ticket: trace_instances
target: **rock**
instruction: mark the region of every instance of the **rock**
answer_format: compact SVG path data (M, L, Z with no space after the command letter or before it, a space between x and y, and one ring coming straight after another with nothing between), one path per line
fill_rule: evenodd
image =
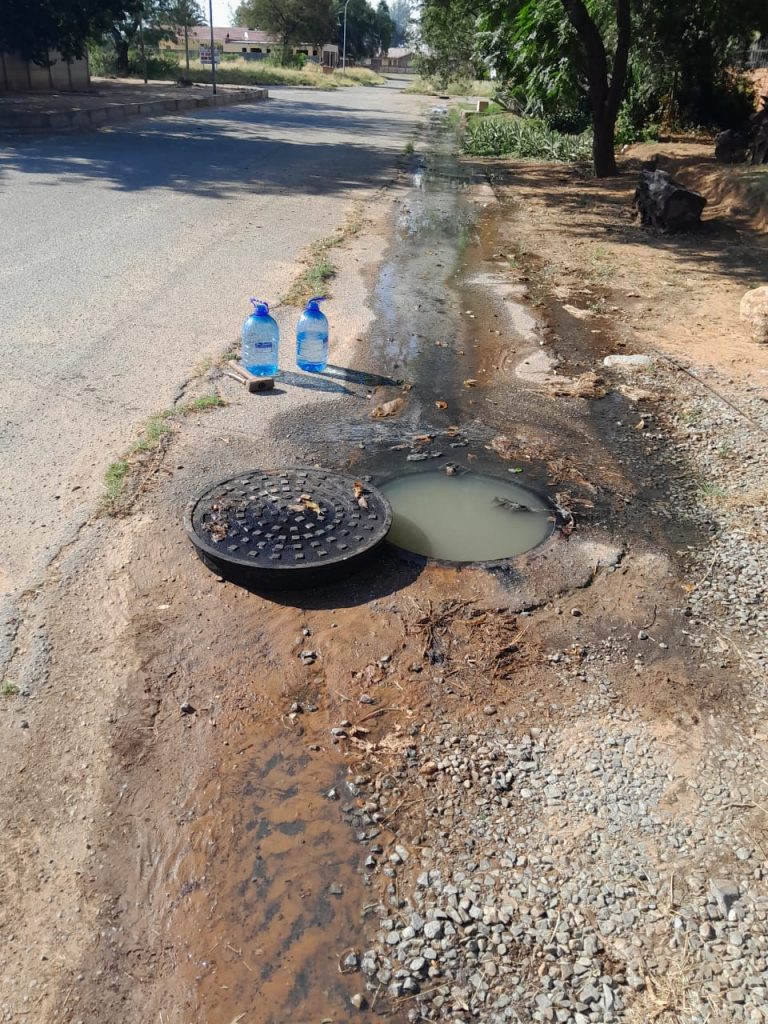
M710 890L715 898L721 911L723 916L727 916L731 908L740 895L738 886L731 879L710 879Z
M427 940L436 940L442 938L444 930L443 922L438 920L434 920L432 921L428 921L424 926L424 935Z
M642 354L615 354L604 357L603 361L603 366L621 370L639 370L649 368L652 364L652 360L650 356Z
M342 961L342 966L346 972L351 972L359 970L359 960L357 955L355 952L351 952L346 955Z
M740 305L740 317L749 326L753 339L760 343L768 343L768 285L764 285L747 291L742 298Z
M318 655L317 651L311 650L304 650L300 652L299 657L303 665L312 665L317 659Z
M185 701L180 704L180 710L182 714L187 715L193 714L197 711L189 701Z
M360 993L355 993L350 998L350 1002L356 1009L361 1011L367 1008L368 1003L364 994Z

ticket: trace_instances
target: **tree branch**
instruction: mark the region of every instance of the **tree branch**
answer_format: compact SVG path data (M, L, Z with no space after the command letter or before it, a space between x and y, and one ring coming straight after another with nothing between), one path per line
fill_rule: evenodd
M604 44L599 31L582 0L560 0L568 18L583 44L586 54L586 73L594 100L602 102L608 90L608 72L607 59ZM628 0L616 0L617 4L626 4L628 9Z

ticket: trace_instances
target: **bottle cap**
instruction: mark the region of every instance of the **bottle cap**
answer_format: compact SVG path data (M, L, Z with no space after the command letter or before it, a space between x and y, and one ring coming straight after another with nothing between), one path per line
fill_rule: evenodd
M325 301L325 297L318 297L310 298L307 302L306 307L306 311L315 312L320 312L319 302Z
M267 316L269 313L269 307L267 303L252 297L250 300L254 307L253 315L258 316Z

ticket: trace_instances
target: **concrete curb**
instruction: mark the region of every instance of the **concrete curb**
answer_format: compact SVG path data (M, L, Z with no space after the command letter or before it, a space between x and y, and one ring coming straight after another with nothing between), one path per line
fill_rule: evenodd
M149 100L145 102L107 103L103 106L80 110L43 113L0 114L0 131L33 132L78 130L101 126L135 117L151 117L191 110L211 108L269 99L267 88L229 90L220 91L215 95L196 96L182 95L178 99L168 98Z

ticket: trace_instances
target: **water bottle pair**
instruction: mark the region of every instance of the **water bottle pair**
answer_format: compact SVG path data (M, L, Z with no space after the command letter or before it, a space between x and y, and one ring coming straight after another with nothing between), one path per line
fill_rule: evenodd
M274 377L278 373L279 327L269 312L268 303L251 298L254 308L253 313L245 320L242 331L241 363L249 371L258 377ZM323 297L315 297L308 301L296 327L297 347L297 364L300 369L310 372L322 372L327 365L329 332L327 319L318 306Z

